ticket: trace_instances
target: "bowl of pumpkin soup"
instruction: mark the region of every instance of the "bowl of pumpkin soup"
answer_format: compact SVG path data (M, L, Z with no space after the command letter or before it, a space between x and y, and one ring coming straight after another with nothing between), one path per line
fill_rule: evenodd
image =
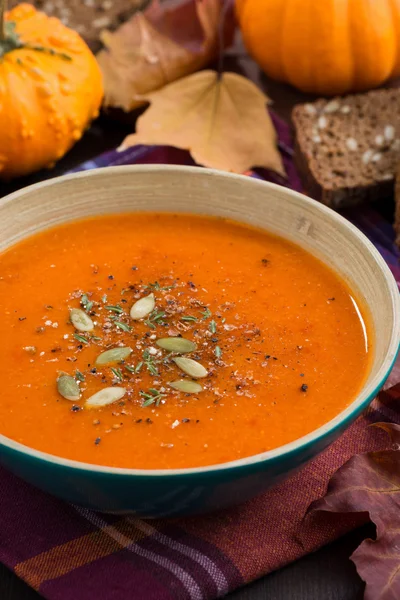
M398 351L400 302L397 286L383 259L362 233L335 212L291 190L250 178L198 168L156 165L108 168L62 177L28 187L0 200L0 367L3 392L0 402L0 463L30 483L69 502L100 511L137 514L143 517L170 517L214 510L244 501L282 480L326 448L370 403L387 378Z

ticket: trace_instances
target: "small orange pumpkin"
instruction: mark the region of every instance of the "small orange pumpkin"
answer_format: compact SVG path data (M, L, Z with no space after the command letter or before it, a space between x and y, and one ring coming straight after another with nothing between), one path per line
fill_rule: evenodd
M268 75L275 79L289 83L303 91L325 95L343 94L352 91L363 91L380 85L388 79L400 74L400 0L236 0L237 13L245 45L249 52Z
M28 4L21 4L6 14L4 22L0 11L0 178L7 179L27 174L44 167L50 167L67 152L80 137L92 119L98 116L103 94L101 73L95 58L79 35L66 27L56 18L47 16Z

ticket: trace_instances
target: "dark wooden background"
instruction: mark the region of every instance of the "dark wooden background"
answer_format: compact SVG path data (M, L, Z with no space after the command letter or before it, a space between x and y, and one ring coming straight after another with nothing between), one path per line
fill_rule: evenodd
M353 551L365 537L374 535L374 527L367 526L316 552L229 595L230 600L357 600L363 599L364 584L359 578L349 557ZM82 162L118 145L133 127L103 116L91 127L79 143L61 160L53 171L41 172L30 177L7 184L0 183L0 196L31 183L62 174ZM291 109L295 103L311 99L287 86L273 82L261 75L254 63L245 57L240 50L228 59L226 67L233 70L242 71L262 86L274 102L274 110L286 120L290 120ZM2 565L0 565L0 600L34 600L41 597ZM386 216L392 216L393 205L389 202L385 208ZM86 600L86 596L82 596L73 600Z

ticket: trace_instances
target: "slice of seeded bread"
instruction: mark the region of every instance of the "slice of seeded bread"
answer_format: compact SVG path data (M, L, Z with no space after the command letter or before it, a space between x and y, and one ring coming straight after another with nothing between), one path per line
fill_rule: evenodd
M327 100L321 99L312 103L297 105L293 110L292 116L296 134L296 160L302 175L306 192L311 196L336 209L369 200L383 199L393 194L394 178L400 159L400 89L386 89Z
M93 51L97 51L100 47L99 34L103 29L114 29L124 22L137 10L146 3L142 0L25 0L50 16L55 16L61 20L64 24L74 29L82 36ZM11 8L19 4L21 0L12 0L8 3Z

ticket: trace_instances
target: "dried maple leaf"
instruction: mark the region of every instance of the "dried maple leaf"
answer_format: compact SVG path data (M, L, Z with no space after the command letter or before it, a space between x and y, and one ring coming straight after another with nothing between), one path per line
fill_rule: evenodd
M308 512L324 511L336 513L354 513L367 512L376 526L377 535L376 540L368 539L363 542L351 557L361 578L366 582L365 600L398 600L400 596L400 426L386 423L375 424L389 433L395 449L356 455L335 473L331 480L325 497L311 504Z
M105 106L119 108L128 112L144 103L142 96L184 76L197 71L217 56L219 31L223 8L222 0L182 0L178 3L161 4L155 0L144 13L138 12L115 32L103 31L100 36L105 48L96 55L103 74L105 89ZM224 15L224 36L226 45L232 41L234 28L233 12L230 0L228 0L227 9Z
M166 145L188 150L197 163L206 166L240 173L252 167L265 167L284 175L282 160L276 146L277 136L266 107L268 99L252 82L242 76L232 73L223 73L220 77L215 71L206 70L179 80L147 96L150 106L137 122L135 134L127 136L120 149L124 149L137 144L152 145Z

